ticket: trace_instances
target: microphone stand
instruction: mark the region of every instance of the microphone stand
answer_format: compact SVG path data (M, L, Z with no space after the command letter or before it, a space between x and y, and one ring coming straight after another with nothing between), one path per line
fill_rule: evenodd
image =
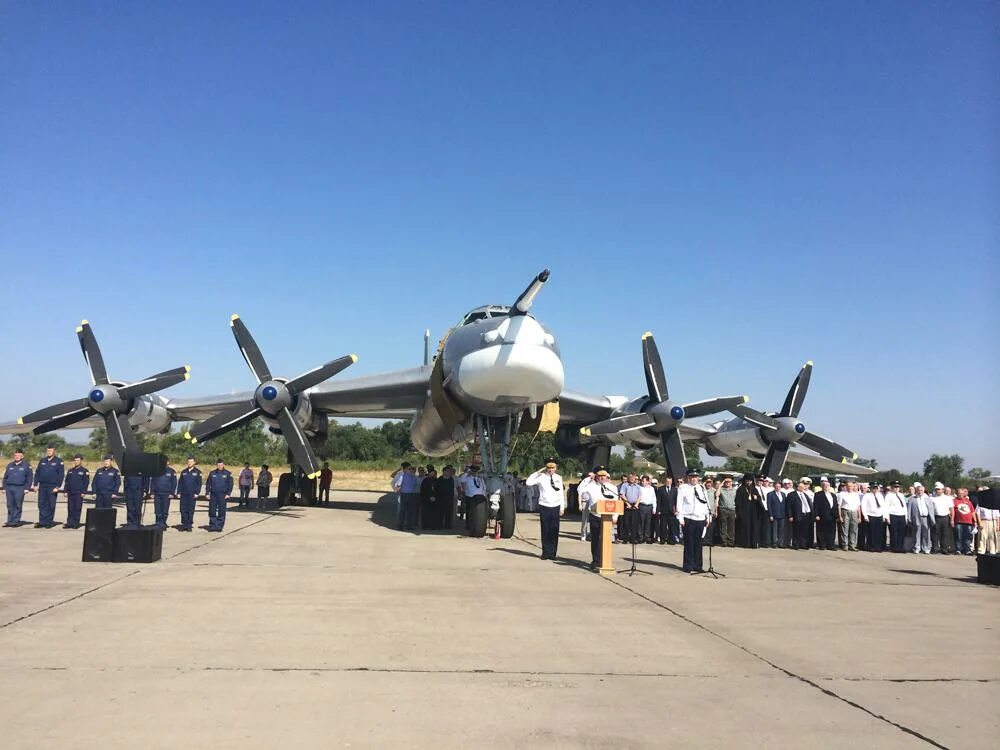
M651 572L638 569L636 563L636 543L635 538L636 536L633 529L630 529L631 538L631 568L615 572L626 573L631 577L636 574L651 575L653 574ZM637 514L639 509L635 509L633 512ZM624 513L619 522L624 519Z
M713 566L712 551L714 547L714 533L715 529L713 527L712 531L712 535L708 540L708 559L709 563L708 567L702 574L710 575L715 579L727 577L726 574L716 571Z

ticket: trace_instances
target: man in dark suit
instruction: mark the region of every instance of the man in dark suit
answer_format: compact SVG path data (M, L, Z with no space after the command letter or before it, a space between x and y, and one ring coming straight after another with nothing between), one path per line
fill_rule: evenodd
M837 498L826 476L822 476L821 481L821 489L815 493L813 503L813 512L817 525L817 545L818 549L835 550L835 520L838 516Z
M797 489L787 496L788 517L795 522L796 548L804 550L811 547L813 532L813 523L812 500L808 488L811 481L804 477L798 484Z
M771 526L771 548L780 547L784 548L788 546L788 541L786 535L786 502L779 483L775 483L773 490L766 495L769 519Z
M679 523L676 516L677 489L671 476L664 476L662 485L657 488L656 493L657 503L656 510L658 518L657 529L658 540L660 544L668 543L672 545L677 543L679 532Z

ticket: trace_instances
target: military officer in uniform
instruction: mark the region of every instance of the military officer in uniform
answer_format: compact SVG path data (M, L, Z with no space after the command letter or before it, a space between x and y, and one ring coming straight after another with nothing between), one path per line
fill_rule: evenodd
M7 527L18 527L22 525L21 518L24 494L32 485L33 471L23 457L23 451L17 447L13 453L13 461L8 464L5 471L2 484L5 491L7 503L7 522L3 525Z
M66 473L64 488L66 494L67 508L67 518L63 528L74 529L79 528L83 503L83 494L87 492L90 485L90 478L89 471L82 463L83 456L77 453L74 457L74 464Z
M706 490L700 483L700 475L697 469L691 468L687 472L687 483L679 485L677 495L677 515L683 530L684 543L683 568L684 572L695 573L704 573L702 553L705 529L710 515L710 508Z
M196 501L196 496L202 491L202 478L200 470L196 465L195 458L189 454L186 462L186 466L179 474L176 491L180 499L180 508L181 522L176 528L180 531L192 532Z
M231 474L225 467L224 461L220 458L216 461L216 468L208 474L205 484L205 488L209 498L209 523L207 530L211 532L219 532L223 530L226 517L227 505L227 500L233 489L233 478Z
M149 495L150 485L150 478L139 475L125 475L124 482L124 490L126 505L126 523L122 525L127 528L138 528L141 523L143 500Z
M34 474L34 489L37 493L37 500L39 517L35 527L48 529L56 525L54 520L57 495L65 476L65 468L62 459L57 455L54 445L47 445L46 450L46 456L40 460Z
M552 560L556 558L557 553L560 519L565 513L566 501L562 477L556 473L557 465L553 459L548 459L545 466L531 474L526 480L527 486L537 486L539 490L539 513L541 529L542 560Z
M178 480L174 468L168 463L164 474L152 478L150 482L150 489L153 495L154 501L155 527L161 530L166 530L171 496L176 496Z
M106 454L102 465L94 474L91 484L91 492L95 494L95 508L113 508L113 495L118 492L121 484L121 476L117 468L112 465L112 454Z

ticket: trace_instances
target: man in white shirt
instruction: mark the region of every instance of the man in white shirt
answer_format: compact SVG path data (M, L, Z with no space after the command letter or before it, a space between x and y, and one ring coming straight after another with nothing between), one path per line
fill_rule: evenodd
M853 483L848 483L845 490L838 493L837 497L838 501L840 528L840 550L856 551L858 546L858 533L860 520L861 494L856 490L857 485Z
M639 528L638 543L653 543L653 516L656 504L656 493L652 483L652 478L648 475L642 475L640 482L639 502L638 506L639 514Z
M477 465L470 465L459 479L458 488L462 498L461 503L463 510L462 514L465 520L466 529L470 527L471 515L470 511L473 503L486 502L486 484L481 475L481 467Z
M579 500L581 515L580 542L589 540L589 515L586 502L583 498L583 493L586 492L590 484L595 481L595 474L594 470L590 470L583 477L577 487L577 496Z
M861 509L862 517L868 524L869 542L868 540L868 551L880 553L883 551L885 534L884 525L887 514L883 495L876 486L872 486L862 498Z
M905 546L907 515L907 504L906 499L900 491L900 482L896 481L889 484L889 490L884 497L888 516L889 526L890 551L896 553L902 553L906 551Z
M954 505L954 498L946 494L944 484L937 481L934 486L934 496L930 499L933 507L933 523L931 527L931 539L932 553L951 554L952 550L952 513Z
M539 514L541 530L542 560L555 560L557 553L560 519L564 513L566 501L562 477L556 473L557 463L550 457L544 467L529 475L526 481L527 485L537 487L539 492Z
M683 531L684 545L683 568L684 572L695 573L704 573L702 553L704 532L710 513L710 509L706 491L700 484L700 473L692 467L687 473L687 483L679 485L677 495L677 515Z
M977 510L977 530L978 534L977 549L978 554L997 554L1000 543L998 536L998 523L1000 523L1000 510L984 507L982 503L983 495L990 490L980 486Z
M917 482L913 484L915 494L909 498L907 507L908 517L908 522L913 531L914 537L913 553L931 554L931 542L930 527L933 522L934 513L930 498L926 495L922 484Z
M598 467L593 480L581 490L580 495L590 526L590 535L592 562L590 568L595 572L601 565L602 529L602 520L599 511L599 503L606 500L613 501L618 500L618 490L607 471L602 467Z

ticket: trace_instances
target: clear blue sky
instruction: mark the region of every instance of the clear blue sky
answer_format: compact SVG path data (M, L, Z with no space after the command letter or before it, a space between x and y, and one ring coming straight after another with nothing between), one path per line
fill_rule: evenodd
M0 15L0 290L3 298L1 419L84 393L88 382L73 330L81 317L91 319L114 377L128 380L183 363L193 365L192 381L173 390L178 396L226 392L252 385L226 324L232 311L244 316L276 371L288 375L352 350L360 355L349 376L419 364L424 326L438 336L468 308L486 302L510 302L539 268L554 270L535 312L560 338L571 389L637 395L644 390L639 341L647 328L657 334L673 394L683 400L746 392L759 409L777 409L801 362L814 359L817 367L803 416L807 426L898 469L916 469L931 452L961 453L971 465L999 470L998 241L1000 234L998 5L970 2L708 3L625 2L225 3L5 2Z

